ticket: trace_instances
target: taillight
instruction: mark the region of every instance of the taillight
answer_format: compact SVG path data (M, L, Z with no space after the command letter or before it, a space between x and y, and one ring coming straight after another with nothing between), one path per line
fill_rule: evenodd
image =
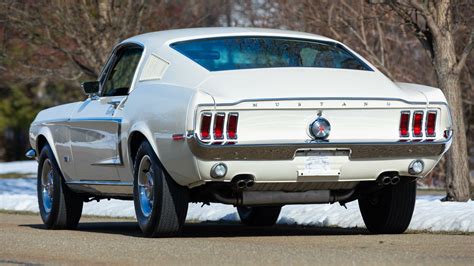
M408 111L403 111L402 110L400 119L399 132L401 137L408 137L409 135L409 128L410 112Z
M210 130L212 117L211 113L203 113L201 117L200 135L201 139L210 139Z
M436 120L437 112L435 111L428 111L427 115L426 128L426 136L429 137L435 137L436 135L435 128L436 130Z
M225 113L218 113L215 115L214 124L214 129L213 127L214 133L214 139L223 139L224 137L224 133L223 135L224 129Z
M422 137L423 133L422 132L423 112L424 111L416 111L414 112L413 121L413 136L416 137Z
M228 117L227 126L227 138L230 139L237 139L237 129L238 117L238 113L229 113Z

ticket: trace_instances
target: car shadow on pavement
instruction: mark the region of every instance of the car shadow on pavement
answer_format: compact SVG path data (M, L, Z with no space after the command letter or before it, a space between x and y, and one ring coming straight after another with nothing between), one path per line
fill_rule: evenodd
M257 237L280 236L306 236L329 235L362 235L369 234L367 230L362 228L317 227L308 227L296 225L278 225L271 227L251 227L242 225L238 223L216 222L203 222L199 223L188 223L184 226L181 234L177 238L199 238L222 237ZM77 231L85 232L123 235L135 237L143 237L143 236L137 223L131 221L107 222L84 222L79 224ZM26 224L21 226L29 227L37 229L46 230L43 224Z

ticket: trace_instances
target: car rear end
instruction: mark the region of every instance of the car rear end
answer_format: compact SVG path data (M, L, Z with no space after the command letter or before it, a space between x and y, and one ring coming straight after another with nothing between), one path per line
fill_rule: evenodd
M196 104L192 124L187 133L187 142L194 157L201 182L224 184L229 183L239 190L300 192L322 190L331 192L341 190L351 191L362 181L374 181L388 175L390 183L399 182L401 176L423 177L432 169L450 145L451 134L449 110L443 95L428 100L427 90L406 89L396 85L362 58L340 43L278 36L228 36L224 37L192 40L170 44L174 49L207 70L209 74L198 86L198 90L212 97L214 103L204 102ZM313 202L337 201L336 197L330 196ZM295 202L278 197L284 203Z
M196 157L201 179L208 181L231 181L234 177L247 174L254 177L256 183L289 182L343 182L376 180L383 172L394 172L402 176L425 176L434 166L449 146L451 136L449 111L446 104L409 103L400 100L340 99L313 100L309 99L273 99L271 100L250 100L231 105L201 106L197 111L195 133L189 142L192 151ZM331 128L326 139L315 139L309 127L319 116L329 120ZM227 170L224 176L214 175L213 168L217 164L224 164ZM410 170L411 164L418 160L422 161L423 169L416 171Z

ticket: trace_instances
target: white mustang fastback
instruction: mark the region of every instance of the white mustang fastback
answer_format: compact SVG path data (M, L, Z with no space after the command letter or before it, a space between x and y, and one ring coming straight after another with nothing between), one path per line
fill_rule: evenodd
M133 199L138 223L146 236L164 236L177 234L184 223L189 202L218 202L236 206L242 223L254 226L274 225L283 205L288 204L341 203L358 200L362 216L369 231L373 233L403 233L409 225L415 205L416 180L428 174L450 146L452 134L450 113L445 97L439 89L420 85L393 82L362 57L341 43L318 35L289 31L243 28L199 28L148 33L125 40L114 48L97 81L81 84L88 97L85 101L66 104L41 111L31 125L30 134L31 149L26 155L38 159L38 198L41 216L47 228L75 228L81 216L83 202L108 198Z

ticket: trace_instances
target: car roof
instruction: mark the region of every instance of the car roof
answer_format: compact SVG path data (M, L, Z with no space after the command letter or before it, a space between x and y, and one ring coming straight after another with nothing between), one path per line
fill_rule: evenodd
M336 42L336 41L326 37L314 34L294 31L274 29L258 28L232 27L210 27L206 28L196 28L178 29L162 31L152 32L134 36L123 41L122 43L132 42L141 44L149 48L156 48L166 43L170 43L178 41L206 38L210 38L232 36L272 36L298 38L302 38L316 40Z

